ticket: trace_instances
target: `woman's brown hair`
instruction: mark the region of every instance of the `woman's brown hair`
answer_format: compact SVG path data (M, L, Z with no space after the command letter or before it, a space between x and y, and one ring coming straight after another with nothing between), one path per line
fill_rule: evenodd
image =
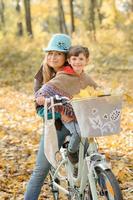
M43 83L45 83L52 79L55 75L55 72L53 68L48 66L47 63L44 63L43 66Z

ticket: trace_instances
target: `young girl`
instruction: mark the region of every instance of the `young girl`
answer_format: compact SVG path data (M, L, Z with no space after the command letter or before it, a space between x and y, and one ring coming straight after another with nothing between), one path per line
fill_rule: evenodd
M68 56L68 61L70 65L71 66L66 66L59 70L54 78L48 82L44 85L42 87L36 94L36 100L38 104L38 99L40 96L44 96L44 100L48 97L56 95L69 97L71 99L75 94L79 93L81 89L83 89L89 85L95 88L97 87L97 85L84 71L84 69L87 64L89 60L89 53L88 48L80 46L74 46L69 49ZM80 132L79 127L76 121L76 117L75 116L71 104L66 104L68 105L58 107L57 106L56 111L61 113L63 123L64 123L67 128L71 133L71 137L68 148L68 154L69 158L74 165L78 160L77 159L77 152L79 147L80 137Z
M42 65L41 68L35 77L35 92L44 84L48 81L55 77L55 76L57 72L62 66L66 65L67 60L66 59L66 55L69 49L71 44L71 40L69 36L65 34L54 34L49 43L48 46L45 50L47 53L45 60ZM44 137L42 133L40 144L37 156L36 164L26 189L24 200L37 200L39 196L42 186L51 166L44 154ZM70 134L63 124L61 124L60 117L60 113L56 113L56 123L59 148L60 148L64 141L66 137L66 136ZM37 106L37 112L41 115L43 110L42 106ZM39 97L41 98L37 100L41 103L44 99L43 97ZM51 117L51 113L49 113L49 117Z

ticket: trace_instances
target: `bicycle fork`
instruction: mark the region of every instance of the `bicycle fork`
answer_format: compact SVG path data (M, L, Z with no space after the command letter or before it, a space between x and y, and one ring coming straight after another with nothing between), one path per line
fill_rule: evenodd
M90 188L93 200L98 200L97 191L97 187L96 189L97 180L96 182L97 176L95 170L97 168L99 168L103 170L106 170L111 168L109 163L106 162L105 157L105 156L98 153L95 153L90 156L86 157L86 161L88 172L88 177L90 185Z

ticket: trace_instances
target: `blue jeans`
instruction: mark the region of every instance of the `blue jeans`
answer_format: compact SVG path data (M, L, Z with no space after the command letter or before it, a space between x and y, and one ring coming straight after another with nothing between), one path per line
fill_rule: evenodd
M41 139L39 149L37 157L37 159L36 163L35 168L28 183L27 188L25 194L24 200L37 200L41 191L42 186L51 166L47 159L46 158L44 154L44 137L42 134ZM69 133L70 132L66 129L64 125L63 125L61 130L59 131L57 131L58 139L59 148L60 148L64 141L66 136L71 134Z
M67 123L63 122L63 123L68 130L70 131L71 135L70 140L68 146L68 151L72 153L74 153L78 151L79 150L79 146L81 138L81 135L78 123L73 121Z

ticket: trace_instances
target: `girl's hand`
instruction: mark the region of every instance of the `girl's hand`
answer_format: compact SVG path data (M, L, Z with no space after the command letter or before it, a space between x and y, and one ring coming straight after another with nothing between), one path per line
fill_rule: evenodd
M38 97L36 99L37 104L40 105L44 105L45 101L45 98L42 96Z
M61 114L61 118L64 122L68 123L72 121L73 120L75 119L73 117L69 117L64 114Z

